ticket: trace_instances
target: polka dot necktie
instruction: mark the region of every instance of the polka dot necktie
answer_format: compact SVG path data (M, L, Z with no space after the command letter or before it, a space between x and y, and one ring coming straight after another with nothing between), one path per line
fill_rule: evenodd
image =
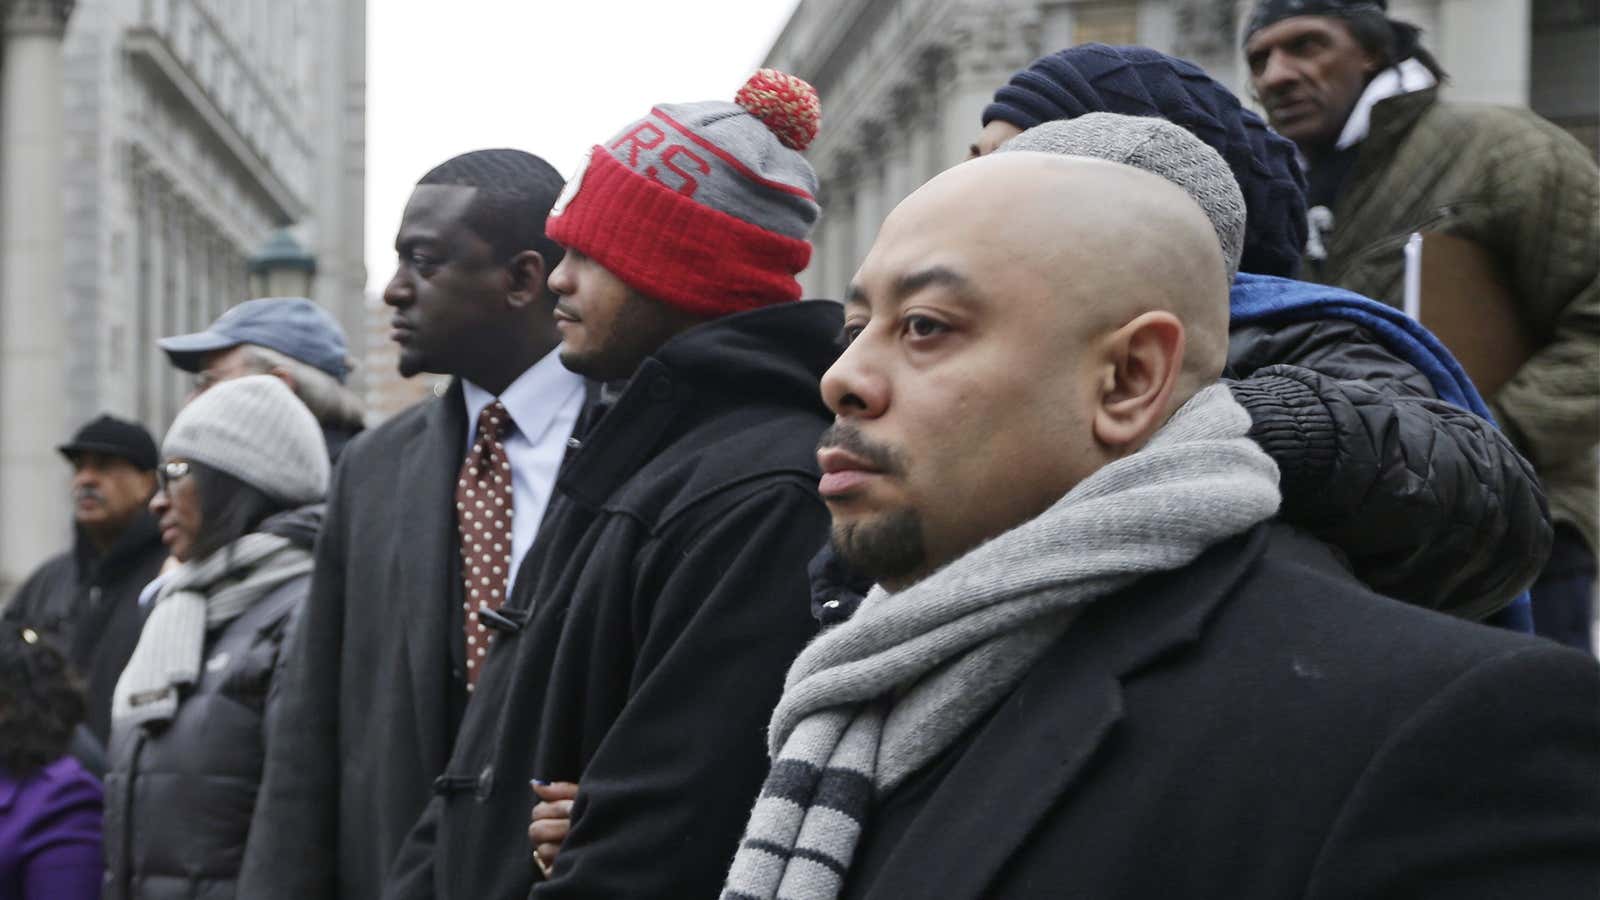
M456 506L462 556L464 622L468 690L472 691L482 668L492 634L477 613L481 604L498 610L503 603L509 578L512 543L513 490L511 466L502 441L513 425L503 403L497 401L484 408L478 419L476 440L460 472L456 493Z

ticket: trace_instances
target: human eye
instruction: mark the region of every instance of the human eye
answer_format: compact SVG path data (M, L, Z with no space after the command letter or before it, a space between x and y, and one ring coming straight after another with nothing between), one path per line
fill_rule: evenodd
M426 249L412 246L400 249L399 256L402 264L407 265L425 274L436 268L442 263L442 259Z
M912 340L930 340L942 335L950 330L949 326L935 318L921 314L908 314L902 320L902 334Z
M843 349L851 345L865 329L867 323L863 320L847 321L842 328L836 340L838 347Z
M1323 43L1318 35L1303 35L1292 41L1288 48L1289 52L1296 56L1309 56L1322 48Z

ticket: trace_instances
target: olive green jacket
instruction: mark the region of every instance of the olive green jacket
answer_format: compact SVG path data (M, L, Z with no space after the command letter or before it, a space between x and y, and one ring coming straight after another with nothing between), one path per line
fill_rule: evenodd
M1440 102L1435 88L1389 98L1374 106L1371 128L1333 211L1333 229L1324 236L1327 259L1305 262L1303 278L1346 288L1397 307L1403 304L1404 243L1413 231L1445 232L1480 243L1495 256L1521 304L1522 318L1540 349L1488 403L1503 429L1534 465L1546 489L1554 522L1572 524L1596 548L1600 433L1600 171L1584 147L1569 135L1527 110Z

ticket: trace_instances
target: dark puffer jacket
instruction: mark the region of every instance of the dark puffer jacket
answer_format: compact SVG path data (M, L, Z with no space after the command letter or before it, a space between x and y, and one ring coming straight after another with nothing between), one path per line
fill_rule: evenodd
M106 778L105 850L108 868L103 897L107 900L232 900L253 820L267 743L275 726L276 688L283 663L281 651L309 588L309 573L277 586L240 616L208 633L199 682L183 693L174 721L160 730L139 728L117 738L112 748L112 771ZM264 522L261 530L283 536L309 551L321 514L320 505L281 515Z
M1549 552L1552 536L1546 504L1533 469L1500 431L1484 419L1438 399L1426 376L1386 350L1366 328L1351 321L1327 319L1267 328L1253 325L1231 329L1228 373L1235 396L1253 416L1252 435L1279 465L1284 502L1279 517L1316 535L1342 553L1356 576L1381 594L1479 621L1506 604L1534 580Z
M1236 326L1231 330L1228 371L1234 395L1253 417L1252 437L1279 463L1284 500L1280 518L1316 535L1339 552L1357 577L1381 594L1478 621L1504 606L1533 581L1548 555L1552 536L1546 504L1532 469L1502 433L1486 420L1438 399L1426 375L1385 348L1366 327L1344 319L1324 319L1276 327ZM863 593L825 547L811 568L814 613L825 626L849 617Z

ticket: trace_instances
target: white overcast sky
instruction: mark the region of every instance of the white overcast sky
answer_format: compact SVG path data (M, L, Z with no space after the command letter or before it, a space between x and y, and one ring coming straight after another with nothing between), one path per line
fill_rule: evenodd
M368 4L367 263L369 288L380 291L394 269L393 238L406 201L417 179L439 162L470 149L512 147L538 154L569 176L586 148L602 141L657 103L729 98L759 64L798 0L411 0L382 0Z

